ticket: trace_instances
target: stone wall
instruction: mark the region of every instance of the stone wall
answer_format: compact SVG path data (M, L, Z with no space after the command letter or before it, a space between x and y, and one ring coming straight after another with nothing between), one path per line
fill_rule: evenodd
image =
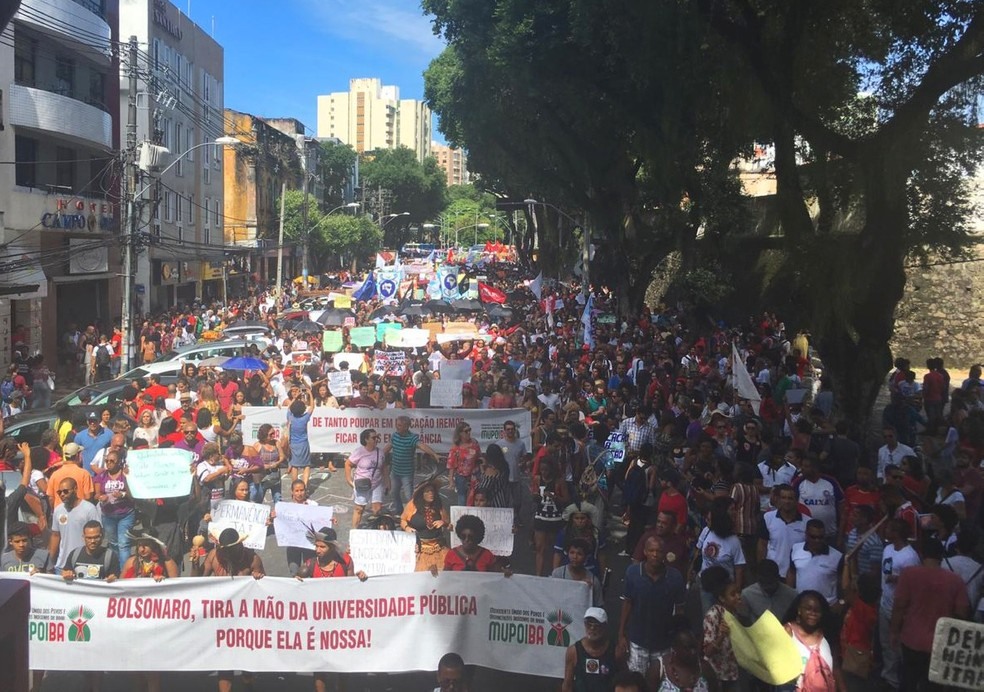
M908 280L902 301L897 305L895 332L891 345L894 356L909 358L913 366L923 367L927 358L942 355L951 374L976 362L984 361L984 243L977 246L974 256L967 261L933 264L929 266L913 267L908 270Z

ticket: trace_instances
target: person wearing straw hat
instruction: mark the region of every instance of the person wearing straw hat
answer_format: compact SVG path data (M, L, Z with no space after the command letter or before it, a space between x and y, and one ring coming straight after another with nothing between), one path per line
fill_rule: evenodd
M140 578L153 578L157 583L167 578L175 578L180 576L176 562L168 556L166 546L152 527L141 530L129 530L126 535L134 547L134 554L129 557L124 564L121 575L121 579Z
M207 554L203 563L199 565L199 559L194 552L191 559L192 565L192 571L198 576L245 576L249 575L258 580L266 576L262 560L253 550L242 545L245 536L241 536L237 530L231 527L222 530L216 542L216 546Z

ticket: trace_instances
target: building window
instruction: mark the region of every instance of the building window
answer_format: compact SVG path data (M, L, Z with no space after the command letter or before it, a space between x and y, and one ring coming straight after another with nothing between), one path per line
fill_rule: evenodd
M181 222L183 218L183 214L184 198L181 194L175 192L176 204L176 214L175 218L176 222Z
M203 168L203 183L207 185L211 183L211 168L207 163Z
M89 88L88 103L101 109L106 110L104 98L105 96L105 75L102 73L90 68L89 75Z
M180 177L184 175L184 158L186 157L181 156L182 150L182 136L183 128L180 123L174 123L174 149L172 150L172 154L177 157L175 167L175 174Z
M179 226L177 228L177 240L178 244L184 244L184 231L183 227Z
M37 186L37 165L39 144L37 140L19 135L15 135L15 185L33 188Z
M220 212L220 203L217 199L215 202L214 200L213 224L217 227L222 227L222 222Z
M194 223L194 213L195 199L193 194L188 196L188 201L186 215L186 221L190 223Z
M64 56L57 56L55 62L55 76L56 92L62 95L71 97L74 93L75 71L75 64L72 59Z
M56 186L63 189L67 192L75 192L76 170L76 153L73 149L60 146L56 148Z
M173 221L174 217L173 212L173 200L174 194L170 191L163 191L163 197L162 204L164 208L164 220L169 223Z
M35 73L37 42L29 37L23 36L21 32L15 32L15 83L25 86L33 87L35 84Z
M185 141L188 147L191 147L194 137L193 130L187 127ZM195 149L189 149L186 159L190 162L194 162L194 157Z
M162 228L160 223L153 223L153 235L156 240L161 240L162 236Z
M211 228L207 226L203 228L203 240L204 244L209 245L211 244Z

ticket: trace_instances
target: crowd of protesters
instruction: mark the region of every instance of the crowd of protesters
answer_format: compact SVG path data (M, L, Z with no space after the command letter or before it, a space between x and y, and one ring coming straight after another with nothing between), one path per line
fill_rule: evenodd
M657 306L626 318L604 289L585 300L576 284L534 288L503 274L496 281L509 296L515 319L471 313L477 337L410 350L405 376L373 375L373 349L347 345L354 396L332 397L326 381L338 360L320 352L321 338L293 332L283 315L296 311L296 296L267 301L265 295L208 310L174 310L142 324L138 347L142 362L237 321L259 320L268 324L267 338L248 349L263 365L243 372L187 365L175 382L164 385L159 376L133 379L119 406L80 417L66 407L36 448L0 438L0 466L23 473L10 510L31 518L10 523L2 571L54 572L68 579L175 578L188 562L192 575L265 575L263 561L234 532L205 536L206 515L225 497L257 502L279 501L283 474L289 474L292 502L306 502L312 464L343 473L352 490L353 526L403 529L418 538L417 569L512 572L515 564L482 548L485 526L473 516L451 524L447 507L456 504L514 508L516 535L533 549L535 576L583 581L591 588L592 607L583 615L587 634L569 649L563 690L772 689L739 665L729 634L729 621L747 625L769 611L784 627L802 660L802 674L776 690L859 690L875 683L894 689L926 689L934 624L939 617L982 618L980 564L984 442L981 366L954 383L940 359L931 359L921 383L903 358L887 379L891 399L884 411L884 446L868 446L839 412L837 393L823 376L807 331L789 335L779 317L765 312L740 325L709 327L681 306ZM430 387L443 359L471 360L473 373L463 392L463 408L527 409L534 427L528 432L509 420L499 441L482 447L463 423L446 458L438 455L411 431L412 410L430 407ZM196 490L190 499L134 500L127 491L126 455L129 450L168 447L192 451ZM305 430L314 407L407 409L386 445L376 430L364 430L348 455L312 455ZM63 350L85 384L119 374L119 336L70 328ZM311 550L287 556L292 576L364 578L329 526L310 533ZM254 445L244 445L242 426L248 406L278 405L288 409L286 433L263 425ZM371 301L356 306L355 325L393 319L416 325ZM14 363L5 400L11 406L30 398L33 389ZM416 484L425 457L437 462L440 473ZM739 390L736 368L745 369L754 390ZM621 596L621 608L605 610L605 594ZM230 689L232 675L220 672L219 689ZM143 682L153 690L160 682L152 674ZM300 362L289 354L311 350ZM461 547L449 547L453 530Z

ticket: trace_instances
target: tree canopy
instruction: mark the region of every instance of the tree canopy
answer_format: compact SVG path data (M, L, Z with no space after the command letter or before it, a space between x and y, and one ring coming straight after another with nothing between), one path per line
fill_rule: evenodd
M310 265L312 273L340 268L353 260L364 260L380 249L382 244L382 234L377 225L365 215L339 211L333 214L326 214L318 208L318 203L312 196L308 196L307 226L305 228L303 215L304 193L298 190L287 190L285 197L284 233L285 241L299 245L304 242L306 234L309 243Z
M422 163L418 161L414 152L405 146L393 149L379 150L365 154L362 161L361 170L362 181L367 199L367 208L374 208L377 214L401 214L407 211L408 216L393 219L391 223L383 221L386 246L398 247L407 240L410 225L426 222L438 214L445 206L446 176L434 157L427 157ZM386 205L373 205L373 195L386 196Z
M894 307L903 293L905 258L922 252L959 252L966 242L967 178L982 155L975 101L984 67L984 3L959 0L697 0L622 0L613 4L581 0L491 0L485 3L423 0L449 45L425 73L425 93L450 144L468 149L470 167L496 192L519 199L531 196L584 215L602 242L596 262L612 281L625 311L636 310L656 265L673 249L682 252L682 267L728 265L730 273L755 275L760 281L745 291L748 300L786 311L790 323L810 327L849 416L865 416L888 366ZM777 226L755 237L750 208L740 194L738 161L758 143L773 146ZM548 230L541 238L542 260L560 274L560 256Z

